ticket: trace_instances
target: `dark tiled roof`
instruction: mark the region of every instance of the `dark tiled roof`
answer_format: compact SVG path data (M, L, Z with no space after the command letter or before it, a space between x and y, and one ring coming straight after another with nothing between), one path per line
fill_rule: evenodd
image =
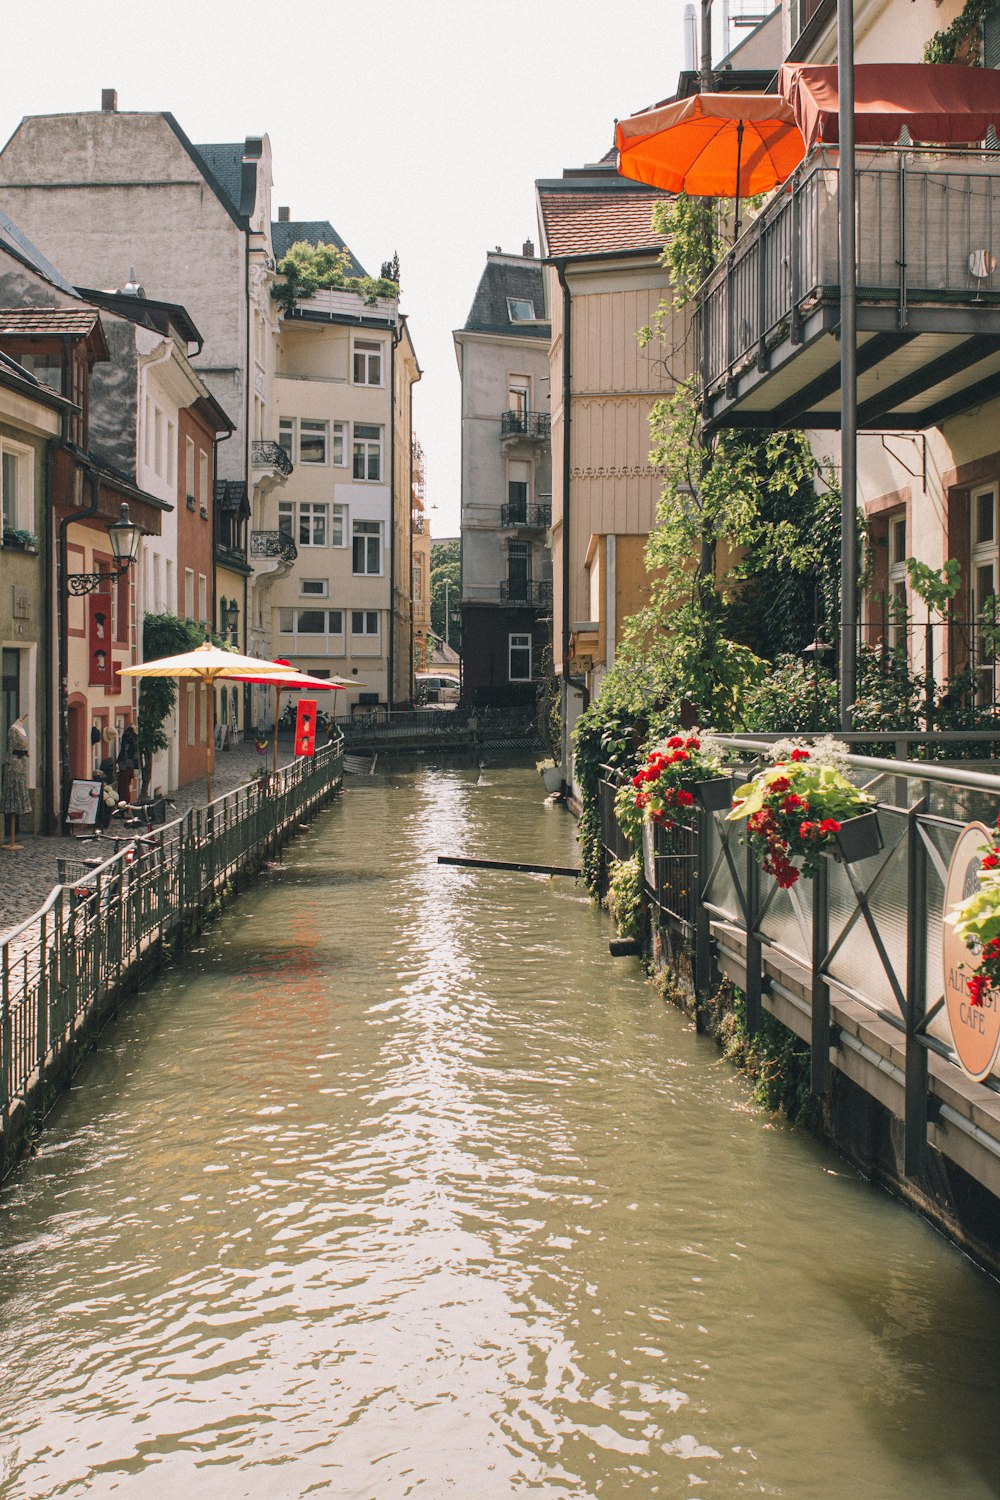
M537 183L538 203L548 254L554 256L636 250L660 249L666 244L666 237L652 230L651 221L653 206L669 196L654 189L628 185L617 176L606 183L594 180L543 182Z
M244 153L244 142L196 145L192 148L200 156L223 192L234 213L241 215L242 187L242 168Z
M42 253L4 212L0 209L0 246L10 251L20 260L42 274L46 279L66 293L74 297L79 295L70 283L48 260Z
M468 331L512 334L548 341L552 335L549 322L521 322L510 319L507 299L527 300L532 302L537 320L544 316L545 306L542 268L538 261L514 256L499 256L489 255L464 327Z
M329 221L273 221L271 225L272 242L276 262L280 262L293 244L304 241L312 245L327 244L343 249L347 248L344 242ZM348 274L352 276L364 276L368 273L349 250Z
M86 306L77 308L0 308L0 336L31 334L62 335L88 335L99 321L99 313L93 308Z

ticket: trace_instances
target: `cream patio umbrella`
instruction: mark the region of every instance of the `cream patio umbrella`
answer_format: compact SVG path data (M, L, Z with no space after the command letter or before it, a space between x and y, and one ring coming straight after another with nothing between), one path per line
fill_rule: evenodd
M211 802L215 751L214 747L215 725L214 686L219 679L241 681L261 681L274 682L287 676L289 667L219 648L207 641L200 646L183 654L153 660L119 670L122 677L171 677L197 681L209 689L209 719L206 752L207 802Z
M273 746L272 771L276 775L277 767L278 726L280 715L280 701L283 690L339 690L365 685L356 679L346 679L338 677L318 678L294 668L286 659L276 659L266 665L270 668L282 668L281 676L259 676L249 680L259 685L273 685L276 691Z

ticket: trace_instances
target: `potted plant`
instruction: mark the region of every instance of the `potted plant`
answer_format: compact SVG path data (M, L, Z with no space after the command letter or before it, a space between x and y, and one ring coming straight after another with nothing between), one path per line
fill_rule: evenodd
M967 947L981 954L978 970L966 979L969 1003L973 1007L983 1007L985 993L1000 987L1000 832L994 833L990 844L982 846L975 891L952 908L944 919L955 929ZM1000 818L996 826L1000 830Z
M25 551L37 551L38 538L31 532L25 529L8 527L4 526L2 534L2 542L3 546Z
M747 820L747 837L765 872L773 875L781 888L790 888L803 873L808 879L816 874L821 858L828 853L848 864L872 856L883 846L873 797L850 782L839 767L846 762L846 746L826 738L811 749L785 741L774 747L774 763L736 790L729 820Z
M724 772L720 748L713 739L696 733L676 734L650 748L635 775L620 788L616 798L616 814L621 825L634 844L639 841L643 824L671 829L677 826L691 826L696 816L696 802L707 809L729 807L731 799L731 780Z

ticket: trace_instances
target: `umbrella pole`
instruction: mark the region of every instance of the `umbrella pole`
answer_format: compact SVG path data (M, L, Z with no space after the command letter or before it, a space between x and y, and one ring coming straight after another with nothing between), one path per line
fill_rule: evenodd
M210 679L206 684L208 695L208 735L206 747L207 787L206 803L211 804L213 794L214 752L215 725L214 680Z
M278 735L280 711L280 702L282 689L280 685L276 685L275 718L273 741L273 774L276 778L277 770L278 742Z
M744 129L744 121L740 120L737 127L737 154L736 177L735 218L734 245L738 239L740 230L740 203L741 197L740 184L742 149Z

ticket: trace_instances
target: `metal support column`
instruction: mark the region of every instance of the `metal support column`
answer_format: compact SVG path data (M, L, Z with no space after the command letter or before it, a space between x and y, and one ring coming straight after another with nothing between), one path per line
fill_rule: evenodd
M838 118L840 150L839 191L840 281L841 484L841 596L840 723L843 731L851 730L851 716L856 694L857 670L857 527L856 515L857 463L856 222L854 58L854 27L853 0L838 0Z
M754 852L748 840L746 850L746 984L745 993L746 1015L746 1029L749 1035L756 1035L760 1029L762 1017L762 948L757 932L760 904L760 871Z
M829 866L824 856L813 880L811 1016L811 1087L814 1094L824 1096L829 1092L830 1078L830 1018L831 1010L829 989L824 976L829 948L828 918L829 914Z
M927 1156L928 1090L928 1049L921 1039L926 1010L927 934L926 905L927 870L927 852L920 832L918 816L928 806L925 797L909 811L907 822L907 933L904 1158L903 1170L907 1177L919 1177L925 1172Z

